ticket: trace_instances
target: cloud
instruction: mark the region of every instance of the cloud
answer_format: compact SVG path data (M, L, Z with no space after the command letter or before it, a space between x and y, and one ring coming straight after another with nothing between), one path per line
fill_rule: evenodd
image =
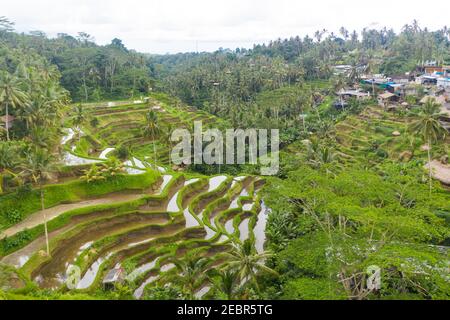
M81 31L89 33L101 44L109 43L113 37L121 38L128 47L141 51L156 53L187 51L195 50L197 43L200 50L214 50L220 47L251 47L253 43L267 42L272 39L310 34L319 29L325 29L337 32L342 25L351 30L361 30L365 27L392 27L396 30L416 19L424 26L434 29L442 27L446 22L445 15L437 15L434 10L426 10L423 2L400 1L392 2L387 6L356 0L337 1L331 0L299 1L287 0L195 0L191 1L179 0L94 0L15 0L2 4L2 14L16 22L17 31L42 30L52 37L60 32L75 34ZM436 0L433 6L441 12L450 12L450 2L446 0Z

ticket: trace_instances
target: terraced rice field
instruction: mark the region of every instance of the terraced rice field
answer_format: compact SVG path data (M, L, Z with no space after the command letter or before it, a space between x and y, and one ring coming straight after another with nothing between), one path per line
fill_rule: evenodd
M144 138L143 133L145 114L150 110L156 111L158 118L158 125L162 131L168 124L174 128L191 128L194 121L202 121L205 128L212 126L225 126L224 121L208 114L188 107L176 107L151 98L147 103L131 103L121 102L112 107L90 104L85 107L91 119L96 117L98 124L94 127L85 123L81 136L77 139L74 132L76 130L71 128L65 141L66 156L65 163L70 165L94 163L98 159L104 159L113 154L115 149L124 146L132 150L134 156L144 163L146 159L154 159L154 143L156 147L156 161L160 164L168 165L170 145L167 138L160 138L153 142L151 138ZM76 159L79 157L89 160Z
M64 161L69 157L71 161L64 163L69 166L102 162L124 141L131 144L132 156L125 162L128 174L138 175L154 171L159 177L157 182L145 189L133 191L124 191L103 195L93 199L85 199L71 203L58 205L44 210L50 225L55 218L62 220L56 228L51 228L49 235L51 256L44 255L45 239L42 233L17 250L1 258L1 262L15 266L42 288L83 291L87 292L97 290L102 287L103 281L110 270L123 270L129 287L133 290L135 299L140 299L146 287L168 283L177 270L173 261L181 259L192 250L211 258L211 267L226 263L223 253L231 249L231 243L252 239L258 252L264 251L266 221L269 210L259 196L259 192L264 185L264 179L254 176L242 176L234 177L222 175L208 177L171 171L170 166L164 166L163 156L159 157L156 164L151 162L152 156L142 157L138 151L148 142L138 142L139 136L132 128L139 127L134 120L142 119L147 107L133 106L132 112L125 111L126 105L110 109L100 106L97 110L92 106L90 112L101 114L98 128L82 128L82 139L77 140L76 129L70 127L61 142L66 154ZM187 126L195 118L208 119L209 115L197 114L188 110L176 111L166 107L160 118L161 124L168 120L179 126ZM29 215L26 220L3 231L9 237L42 224L44 211L37 211ZM195 297L199 298L207 296L210 287L200 281ZM88 146L96 152L78 153L83 143L94 140L100 147ZM74 269L80 270L79 279L71 286L71 274ZM166 144L158 144L162 148L168 153Z
M188 251L198 248L202 248L201 252L210 257L219 264L225 263L220 254L229 249L231 241L243 241L250 237L255 239L256 250L262 251L264 243L264 227L267 216L267 208L257 195L264 183L263 179L247 176L235 178L224 176L189 178L183 174L162 175L155 192L145 194L137 201L124 203L111 209L96 210L95 206L81 214L76 215L50 234L51 258L44 256L41 251L44 247L43 235L23 248L3 258L2 262L17 266L43 288L65 288L68 274L73 265L79 266L81 270L81 279L74 290L94 290L101 286L103 279L110 269L126 267L127 278L135 293L136 299L140 297L145 286L155 283L164 283L171 273L176 272L172 262L175 257L182 258ZM207 290L199 287L199 291Z

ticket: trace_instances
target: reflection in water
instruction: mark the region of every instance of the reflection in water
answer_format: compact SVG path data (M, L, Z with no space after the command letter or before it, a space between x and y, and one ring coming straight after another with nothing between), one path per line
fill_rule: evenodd
M208 192L210 192L214 190L219 187L220 184L224 182L227 178L226 176L218 176L211 178L209 181L209 187Z
M264 252L264 244L266 239L265 232L268 214L270 213L270 209L266 207L264 201L262 201L261 204L261 210L259 214L258 213L258 218L257 222L253 231L255 236L255 246L258 253L260 253Z
M209 286L205 286L203 287L194 294L195 298L200 299L207 293L210 291L211 287Z
M186 224L186 228L188 228L195 227L200 225L196 218L191 214L188 208L186 208L183 212L184 218L185 216Z
M83 277L78 283L77 285L77 289L85 289L91 286L94 281L96 277L101 264L112 256L112 253L109 253L107 256L97 259L86 272Z
M247 218L243 220L239 226L240 236L240 240L243 241L247 240L249 237L249 218Z
M103 160L107 159L107 155L111 152L115 150L115 148L106 148L106 149L102 151L103 152L99 155L99 159L105 159Z
M169 202L167 208L167 212L179 212L180 210L177 203L177 200L179 192L176 192Z
M127 276L127 280L130 281L134 281L137 277L146 272L154 268L157 261L157 259L154 259L154 260L139 267L134 270Z
M163 177L163 181L157 193L155 194L157 195L161 194L164 190L165 188L171 180L172 178L172 176L170 175L164 175Z
M135 290L134 294L133 294L136 299L140 299L142 296L144 290L146 286L157 279L158 279L158 276L154 276L150 277L145 281L141 284L141 286Z
M229 234L233 234L234 230L233 223L233 219L229 220L225 223L225 229Z

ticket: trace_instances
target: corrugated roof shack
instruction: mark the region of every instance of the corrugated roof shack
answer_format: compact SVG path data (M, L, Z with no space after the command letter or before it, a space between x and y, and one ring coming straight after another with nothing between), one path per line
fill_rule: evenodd
M123 268L119 267L120 268L115 268L110 270L107 274L103 280L103 288L106 290L112 290L114 289L116 284L121 284L124 282L125 278L125 271Z
M399 101L399 97L398 96L394 94L389 92L385 92L385 93L378 95L378 105L386 109L388 105L393 104L391 103L396 103Z

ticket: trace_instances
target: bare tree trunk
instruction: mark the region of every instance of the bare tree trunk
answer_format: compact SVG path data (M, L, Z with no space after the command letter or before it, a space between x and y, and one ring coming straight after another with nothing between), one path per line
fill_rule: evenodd
M9 109L7 101L6 104L6 114L5 125L7 137L7 141L10 141L9 132Z
M428 139L428 159L429 177L429 195L431 198L432 190L432 173L431 156L431 139Z
M45 211L44 197L44 193L42 183L42 176L40 179L40 191L41 209L42 210L44 217L44 225L46 244L46 248L47 256L50 256L49 241L48 234L47 221L47 217Z

